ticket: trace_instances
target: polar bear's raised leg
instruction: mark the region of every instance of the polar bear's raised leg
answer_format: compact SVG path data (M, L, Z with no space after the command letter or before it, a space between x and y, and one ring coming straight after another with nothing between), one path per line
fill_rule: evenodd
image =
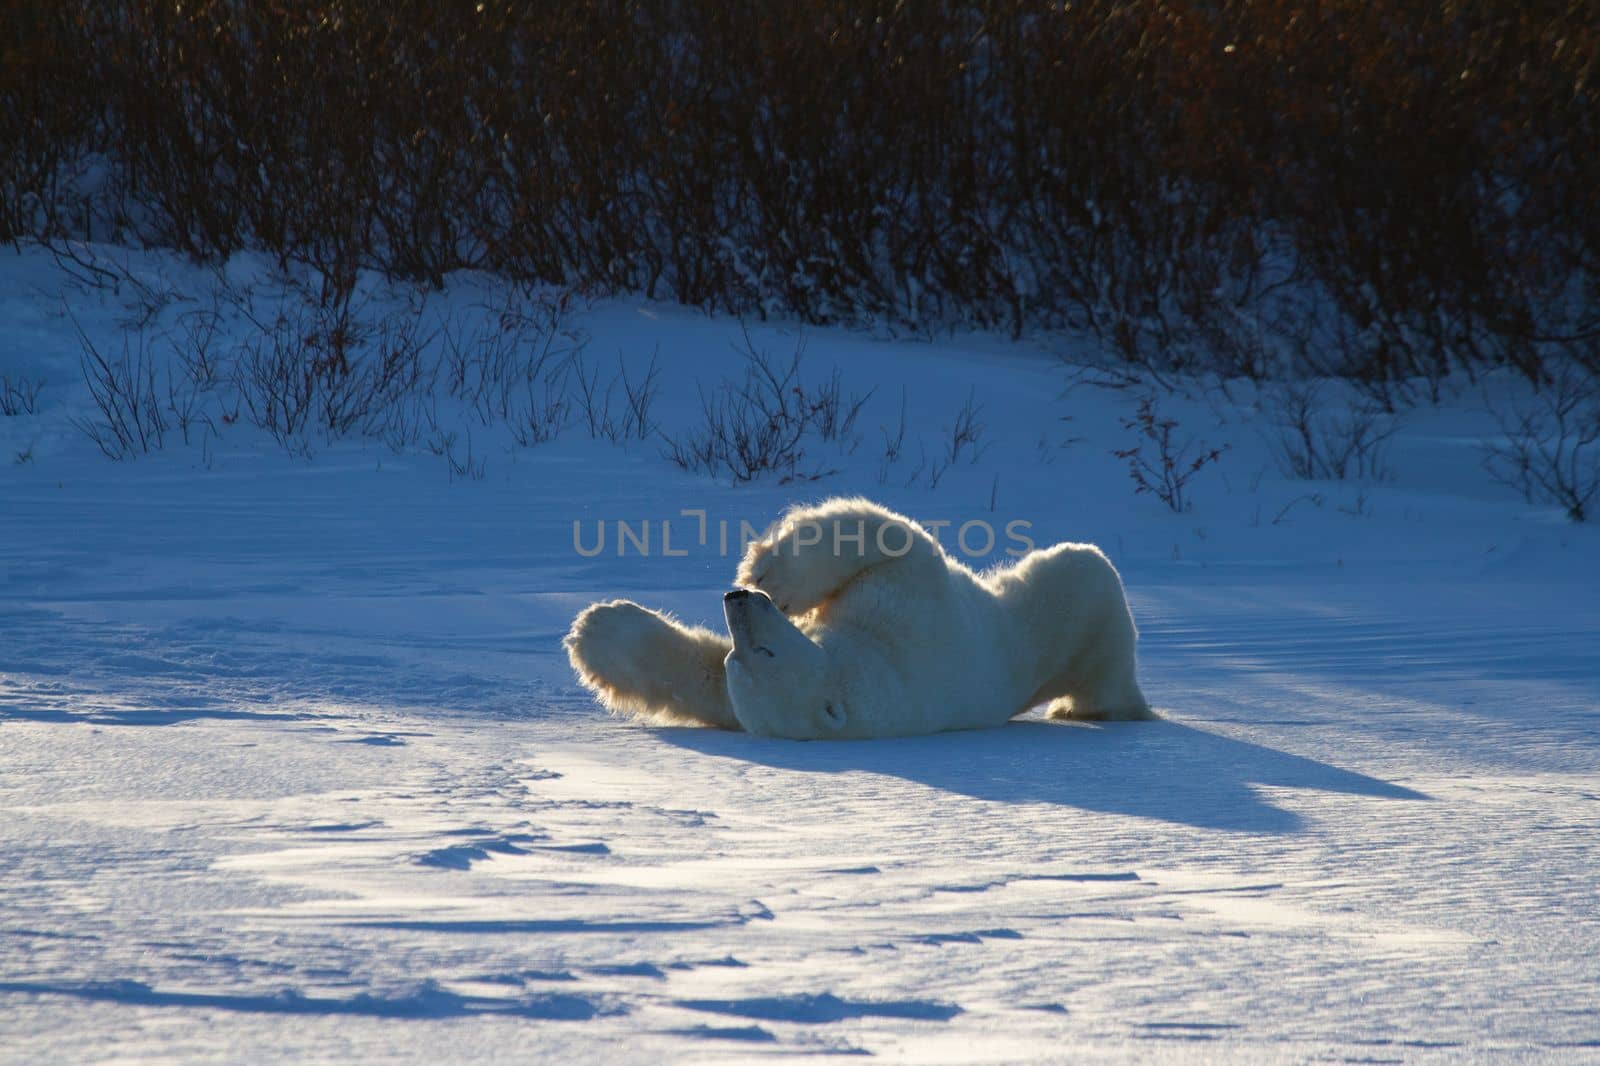
M892 562L944 564L943 553L937 542L916 522L862 498L834 500L819 506L794 508L767 535L749 546L738 570L736 583L766 592L784 614L800 615L827 601L849 581L866 569Z
M728 639L703 628L686 627L669 618L628 601L619 600L592 605L577 616L563 643L582 683L611 711L671 721L695 721L730 729L740 728L727 694L724 660L732 647Z

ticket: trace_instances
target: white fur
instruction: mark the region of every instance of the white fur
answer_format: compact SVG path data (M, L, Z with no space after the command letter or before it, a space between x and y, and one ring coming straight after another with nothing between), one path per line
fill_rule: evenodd
M765 538L750 545L737 573L740 587L723 604L732 639L673 620L624 600L592 605L578 616L564 643L581 680L610 709L663 721L691 720L768 735L805 739L882 737L996 726L1036 705L1047 704L1052 718L1141 719L1153 717L1135 679L1135 630L1119 576L1104 555L1094 546L1066 543L1032 552L1009 567L978 575L950 557L920 525L863 498L841 498L790 510Z

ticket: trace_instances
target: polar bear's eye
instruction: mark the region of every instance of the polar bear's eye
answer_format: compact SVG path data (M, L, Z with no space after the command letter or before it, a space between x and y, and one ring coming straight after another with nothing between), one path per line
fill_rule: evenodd
M844 719L844 713L830 701L825 703L824 714L827 720L835 724L841 724Z
M764 646L757 646L751 650L764 654L770 658L775 658L775 653L769 648L763 645Z

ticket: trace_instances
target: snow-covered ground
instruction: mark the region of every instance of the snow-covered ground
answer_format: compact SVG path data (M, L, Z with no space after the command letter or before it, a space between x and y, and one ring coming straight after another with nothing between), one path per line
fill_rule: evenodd
M822 480L735 486L676 468L657 439L613 445L576 424L545 445L516 447L499 426L473 428L480 477L456 475L424 445L308 437L295 457L242 419L128 462L108 462L70 419L93 419L75 328L112 354L137 332L138 293L76 285L47 255L0 251L0 373L44 381L35 412L0 419L0 1061L645 1061L871 1054L915 1061L1545 1061L1600 1057L1600 536L1491 482L1480 469L1481 439L1494 429L1480 390L1452 382L1442 402L1401 412L1382 483L1286 481L1272 458L1272 424L1248 386L1190 383L1157 399L1185 436L1230 449L1194 477L1187 514L1133 492L1120 449L1140 391L1079 384L1044 347L977 337L893 340L847 331L808 331L805 374L866 393L856 450L813 441L804 470L836 469ZM795 743L706 730L652 728L606 717L577 687L558 642L573 614L593 599L623 596L717 625L742 522L762 527L789 501L863 492L925 520L992 523L1023 522L1031 539L1099 542L1121 568L1142 633L1141 678L1163 721L1102 727L1021 721L1000 730L878 742ZM660 431L679 435L699 418L698 391L739 370L738 323L616 298L583 306L570 317L597 369L658 359ZM172 259L99 250L168 294L143 329L153 338L210 301L218 280ZM969 395L983 427L978 458L927 476ZM471 318L494 283L459 277L426 313ZM617 554L616 523L648 521L652 552ZM792 327L752 324L751 341L783 356L796 345ZM230 286L268 285L262 265L241 259L227 272ZM904 398L907 430L900 460L884 460ZM245 328L224 306L222 336Z

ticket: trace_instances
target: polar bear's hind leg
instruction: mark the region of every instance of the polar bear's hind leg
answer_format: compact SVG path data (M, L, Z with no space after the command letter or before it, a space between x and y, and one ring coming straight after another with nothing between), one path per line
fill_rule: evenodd
M1052 719L1107 721L1146 720L1156 717L1136 681L1132 625L1130 621L1126 634L1118 633L1105 641L1110 647L1092 648L1077 660L1058 688L1061 693L1049 702L1047 716Z
M609 710L669 722L695 721L728 729L740 728L729 701L723 662L732 645L726 638L702 628L692 628L629 601L620 600L592 605L577 616L563 643L580 680Z

